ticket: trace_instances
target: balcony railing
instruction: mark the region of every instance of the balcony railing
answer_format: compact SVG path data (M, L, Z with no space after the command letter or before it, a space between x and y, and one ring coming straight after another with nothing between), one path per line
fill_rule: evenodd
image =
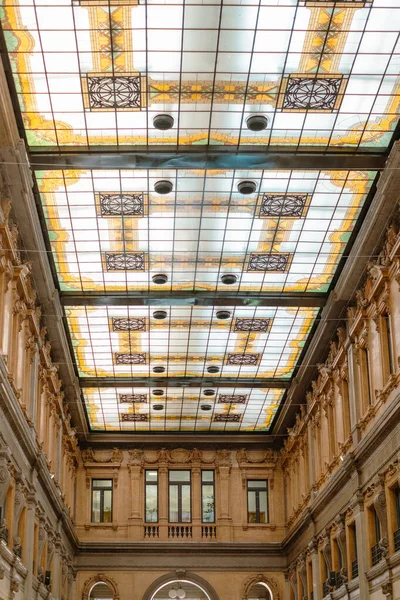
M201 531L202 539L207 539L211 540L214 539L215 541L216 537L217 528L214 524L214 526L210 525L203 525Z
M356 578L359 574L358 567L358 559L354 559L356 560L352 561L351 568L352 575L352 579Z
M398 530L394 532L394 547L395 551L399 551L400 549L400 527Z
M323 596L324 597L330 593L330 587L325 581L322 586L322 590Z
M380 561L382 558L383 553L382 548L378 545L380 544L376 544L371 548L372 566L373 566L377 565Z
M144 538L147 539L155 539L159 538L159 526L157 525L145 525L144 528Z
M168 539L188 539L192 538L192 525L168 525Z

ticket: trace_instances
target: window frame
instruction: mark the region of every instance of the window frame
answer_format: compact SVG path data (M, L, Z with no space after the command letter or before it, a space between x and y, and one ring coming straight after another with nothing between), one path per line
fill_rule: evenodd
M158 469L145 469L144 480L144 522L149 524L154 523L159 523L159 473ZM157 521L147 521L147 485L151 485L156 487L157 509ZM148 472L157 472L157 478L156 482L147 482L146 476Z
M113 506L114 502L113 493L113 479L108 478L104 478L92 477L91 482L91 524L107 524L113 522ZM111 491L111 502L110 521L104 521L104 491ZM100 521L94 521L93 498L93 491L100 491ZM97 481L110 481L110 487L95 487L94 482Z
M192 474L191 469L169 469L168 472L168 523L177 524L188 524L192 523ZM182 521L182 487L185 485L189 485L190 493L190 519L187 521ZM171 521L171 485L174 485L178 487L178 521ZM170 474L176 471L180 471L190 473L189 481L171 481Z
M247 517L247 523L255 525L268 525L270 521L269 518L269 487L267 478L260 479L256 479L247 479L246 483ZM266 500L267 504L266 511L266 520L264 523L260 521L260 509L259 492L261 491L266 491ZM249 516L250 513L249 508L249 492L256 492L256 521L250 521ZM257 487L252 488L248 485L250 481L262 481L266 483L265 488Z
M216 500L215 493L216 489L215 482L215 469L201 469L201 519L203 524L208 524L208 523L212 524L216 522ZM206 521L203 519L204 515L203 508L203 487L207 485L212 485L213 491L213 500L214 504L213 511L213 517L214 517L212 521ZM203 472L212 472L213 476L212 482L209 481L203 482Z

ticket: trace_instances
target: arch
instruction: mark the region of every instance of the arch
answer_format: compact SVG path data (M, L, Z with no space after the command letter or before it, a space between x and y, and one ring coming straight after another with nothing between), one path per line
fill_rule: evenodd
M257 584L261 584L265 586L269 592L271 596L272 600L280 600L279 588L277 582L272 578L268 576L268 577L262 574L257 574L259 575L249 577L245 582L244 585L242 597L242 600L248 600L248 595L252 587Z
M201 589L208 596L209 600L219 600L218 595L212 586L207 581L193 573L182 570L177 570L160 577L151 584L144 593L142 600L152 600L155 595L161 588L170 583L173 583L178 581L191 583Z
M87 580L84 584L82 592L82 600L88 600L91 592L94 586L99 583L104 583L108 585L112 591L113 595L113 600L119 600L119 595L117 583L111 578L102 573L100 573Z

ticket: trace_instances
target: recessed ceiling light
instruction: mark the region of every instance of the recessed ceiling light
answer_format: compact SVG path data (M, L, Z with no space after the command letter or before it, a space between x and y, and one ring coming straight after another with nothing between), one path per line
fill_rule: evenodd
M207 367L207 372L210 373L218 373L220 370L221 369L217 366L211 366Z
M166 367L160 366L156 366L154 367L153 368L153 372L156 373L164 373L166 369L164 368Z
M205 411L209 411L213 408L212 407L210 404L201 404L200 406L201 410Z
M225 320L230 318L232 312L224 310L221 310L216 312L216 318L220 320Z
M242 181L238 183L237 187L238 191L242 194L247 195L251 194L255 192L257 188L257 184L253 181L248 180L250 181L245 180L247 181Z
M252 131L261 131L267 128L268 124L268 119L266 116L262 115L252 115L247 118L246 121L247 128Z
M153 410L158 411L160 411L164 409L164 405L162 404L157 404L153 405Z
M153 395L156 396L163 396L164 394L164 390L160 389L154 389L152 392Z
M168 130L172 128L174 124L174 119L171 115L167 114L159 114L154 117L153 122L154 127L159 130Z
M155 192L163 195L167 194L171 192L173 188L173 183L168 180L160 180L155 183L154 188Z
M238 278L235 274L224 274L226 275L222 275L221 280L225 285L232 285L236 283Z
M152 280L154 284L160 285L165 284L168 280L168 276L164 274L156 274L152 276ZM161 311L159 312L164 312L162 311Z
M168 316L166 311L160 310L156 310L158 311L154 311L152 316L153 316L154 319L161 320L168 318L166 317Z
M215 394L215 390L211 389L205 389L203 392L204 395L207 396L214 396Z

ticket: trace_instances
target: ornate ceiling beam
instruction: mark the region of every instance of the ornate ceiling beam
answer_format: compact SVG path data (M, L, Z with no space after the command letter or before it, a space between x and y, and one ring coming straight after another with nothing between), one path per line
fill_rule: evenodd
M40 170L69 169L229 169L281 169L285 170L308 169L339 170L343 169L378 170L384 167L386 160L386 154L380 153L355 154L351 152L314 152L290 151L283 149L266 150L262 147L252 147L234 148L230 146L211 146L193 146L181 151L176 147L164 147L145 151L131 150L121 151L111 147L103 147L87 149L81 148L57 153L53 148L30 151L29 158L32 168Z
M245 292L204 292L200 291L188 292L130 292L126 294L97 294L93 292L88 293L60 292L60 298L62 306L150 306L155 308L159 306L222 306L227 307L256 306L322 307L326 304L327 295L323 293L282 293L278 294L270 293L257 294Z
M162 378L158 377L134 378L129 377L109 378L95 378L87 377L79 379L80 388L102 388L117 387L119 388L160 387L164 388L169 387L208 387L251 388L264 388L287 389L291 383L290 379L276 378L254 378L212 377L175 377L168 377Z

